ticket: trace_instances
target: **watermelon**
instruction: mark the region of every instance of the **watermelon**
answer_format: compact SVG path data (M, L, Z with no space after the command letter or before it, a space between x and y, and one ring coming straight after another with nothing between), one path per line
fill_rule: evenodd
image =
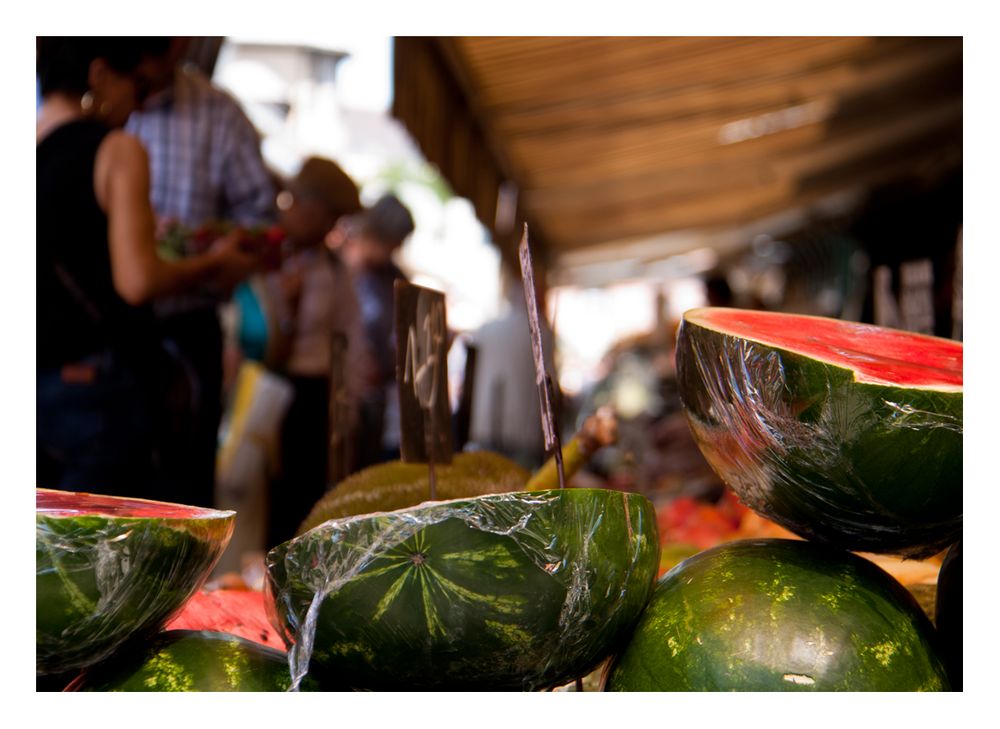
M960 540L950 548L941 566L938 578L934 611L936 628L941 639L942 653L954 691L961 691L963 684L963 588L962 565L962 544Z
M242 691L286 691L292 682L286 655L282 652L225 632L180 630L162 632L143 644L132 644L105 662L87 669L64 690L71 691L217 692ZM313 681L306 679L302 688L314 689Z
M269 621L262 592L248 589L198 590L165 626L165 630L203 630L228 633L283 651L285 646Z
M156 632L201 585L227 545L234 526L235 513L130 498L36 489L36 674L54 674L82 668L104 659L134 635Z
M677 373L680 394L694 437L709 463L747 506L803 537L828 542L855 551L895 553L926 558L958 539L962 523L963 345L959 342L819 317L709 307L685 312L678 336Z
M658 566L659 548L653 505L642 495L599 489L567 489L498 494L426 504L392 512L328 521L267 553L267 585L273 622L285 637L298 675L307 670L324 684L376 690L535 690L562 685L593 670L627 636L651 593Z
M614 691L915 691L947 690L949 685L937 647L933 626L907 590L875 564L849 552L817 543L786 539L734 541L702 552L678 565L661 579L627 647L613 660L606 675L604 689Z

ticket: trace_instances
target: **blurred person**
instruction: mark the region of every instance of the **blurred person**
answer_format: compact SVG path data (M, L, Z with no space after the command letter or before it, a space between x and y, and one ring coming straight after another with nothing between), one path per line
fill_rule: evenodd
M280 196L281 221L290 249L279 271L267 275L269 289L280 293L276 298L281 334L286 340L282 361L274 366L292 382L294 395L280 432L280 475L271 488L268 543L269 547L289 539L327 487L331 404L348 411L347 428L353 427L367 359L361 315L348 270L338 256L326 250L325 239L341 217L359 212L361 205L356 184L338 165L327 159L308 158ZM347 340L343 368L345 380L343 393L331 393L334 336L341 335Z
M715 270L708 274L704 280L705 292L706 306L715 307L732 307L734 302L733 292L728 282L727 276L720 270Z
M520 278L507 273L503 287L507 308L506 314L481 326L471 337L472 343L478 350L472 408L470 438L477 446L498 452L511 458L526 468L535 470L545 459L544 436L541 428L539 399L526 303ZM538 302L542 314L539 321L543 348L548 358L554 355L554 335L545 317L543 273L536 262L535 270ZM557 406L559 400L558 383L553 382Z
M147 54L143 67L150 84L150 94L142 106L128 121L127 130L141 140L150 157L151 197L160 230L176 223L190 230L221 221L247 227L272 223L277 215L274 205L276 189L261 156L259 135L237 102L192 65L181 62L190 40L184 37L167 37L159 51ZM212 506L218 433L222 410L223 340L217 307L227 298L208 286L176 296L160 297L153 307L164 343L189 375L162 421L159 471L179 490L183 489L188 504Z
M152 492L152 427L162 365L149 303L153 298L209 282L228 288L250 273L257 261L240 250L239 230L220 239L206 254L170 263L157 257L153 216L149 198L148 157L139 141L121 129L148 89L148 80L141 74L141 61L145 53L162 51L163 38L42 37L37 39L37 69L42 98L36 121L36 298L36 461L38 486L136 496L160 496Z
M360 306L368 350L371 356L367 371L366 392L360 406L356 464L359 468L398 458L400 445L400 417L395 373L396 357L394 302L394 281L408 279L392 257L415 228L411 213L394 194L386 194L363 213L344 222L344 259L350 267Z

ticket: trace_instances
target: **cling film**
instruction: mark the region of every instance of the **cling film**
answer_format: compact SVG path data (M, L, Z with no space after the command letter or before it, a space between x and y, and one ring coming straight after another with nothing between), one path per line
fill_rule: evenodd
M61 674L101 662L134 637L159 630L202 584L230 540L235 513L133 499L36 489L36 671L37 675Z
M897 385L876 381L871 373L879 362L876 327L863 327L872 351L864 356L868 379L859 377L850 366L809 356L797 351L713 328L702 317L685 315L678 335L677 370L679 389L692 432L707 461L748 507L804 537L860 551L897 553L910 557L927 557L959 539L962 520L962 385ZM798 317L798 325L807 327L818 318ZM789 332L789 337L808 338L808 332ZM916 371L919 365L895 363Z
M307 673L328 686L381 690L536 690L564 684L589 672L619 645L644 608L658 569L659 543L652 504L644 496L600 489L569 489L498 494L427 504L397 511L328 521L272 550L267 556L270 618L287 642L294 688Z

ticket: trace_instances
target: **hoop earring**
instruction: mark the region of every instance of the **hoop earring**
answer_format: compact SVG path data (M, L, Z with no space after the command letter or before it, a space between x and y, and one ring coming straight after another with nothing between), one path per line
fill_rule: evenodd
M82 95L80 102L81 109L85 112L90 112L94 105L94 96L92 92L88 91Z

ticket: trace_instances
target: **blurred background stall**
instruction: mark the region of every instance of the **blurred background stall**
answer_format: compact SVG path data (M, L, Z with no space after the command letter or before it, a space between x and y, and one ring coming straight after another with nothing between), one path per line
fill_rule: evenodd
M599 406L613 404L619 417L619 443L598 453L575 481L640 490L696 530L732 534L747 520L699 453L684 420L673 379L673 344L679 318L687 308L709 304L817 314L961 338L962 39L913 37L651 38L334 37L318 34L294 39L231 37L222 42L214 77L238 97L262 133L264 157L275 170L288 174L305 155L324 154L336 160L357 180L366 204L391 191L411 210L415 229L394 255L399 268L411 281L446 292L449 325L457 334L449 359L453 408L458 406L469 346L494 347L503 321L526 324L517 290L507 296L504 271L517 271L515 248L522 224L528 222L534 255L547 272L546 304L561 397L561 426L567 437ZM539 435L537 402L528 371L525 394L513 396L521 365L490 363L490 353L478 348L469 445L504 450L528 465L538 465L542 451L504 442L506 430Z
M455 336L449 357L451 407L458 409L464 381L476 383L465 399L469 446L505 450L531 467L543 458L532 377L504 337L527 337L515 250L526 222L537 266L545 271L544 299L558 379L561 429L569 437L598 406L613 405L619 418L619 443L597 454L574 482L642 491L659 504L666 540L697 542L768 530L734 500L694 446L675 391L673 350L677 324L685 309L708 304L807 313L880 324L961 339L962 109L963 44L961 37L557 37L389 37L323 30L288 35L189 38L185 59L237 100L260 135L262 157L277 183L296 175L305 158L333 159L357 184L366 208L390 192L412 217L412 228L389 250L400 276L446 293L448 325ZM387 457L384 437L352 466ZM514 440L511 430L538 441L536 449ZM344 230L327 238L332 249L343 245ZM465 366L474 360L477 378Z

